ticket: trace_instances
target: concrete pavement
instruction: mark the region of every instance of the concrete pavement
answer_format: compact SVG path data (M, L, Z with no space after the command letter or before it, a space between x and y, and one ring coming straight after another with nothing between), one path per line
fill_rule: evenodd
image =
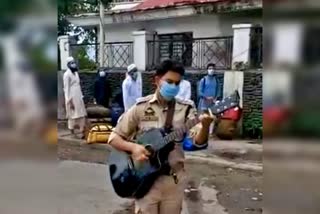
M196 175L192 180L198 182L195 186L196 192L190 193L196 195L196 199L186 191L182 214L205 214L209 213L222 214L233 214L246 213L245 209L252 206L255 214L260 212L259 204L252 204L249 194L255 194L255 190L261 178L262 164L260 160L262 156L262 145L253 144L237 141L211 141L208 150L193 152L186 152L186 163L192 168L188 167L191 174ZM58 157L62 160L58 167L61 174L66 180L63 185L63 194L62 198L70 198L63 205L62 214L67 213L103 213L126 214L133 213L133 201L122 199L115 195L107 174L106 166L92 163L105 163L110 149L108 145L100 144L94 144L88 145L82 140L76 140L67 136L59 136ZM251 187L251 192L243 193L241 185ZM208 185L207 179L212 184L218 184L219 192L214 185ZM227 209L219 203L219 197L228 208ZM251 155L249 160L242 158L249 154ZM241 169L240 171L228 170L232 168L237 169ZM219 190L229 191L222 194ZM78 160L91 163L84 163L73 160ZM85 208L80 204L86 204ZM232 200L239 201L234 203Z
M114 213L122 211L121 213L126 213L125 211L130 208L132 201L120 198L115 194L108 178L108 171L104 165L84 163L75 161L63 161L58 164L59 174L63 180L60 189L60 197L64 198L61 210L61 214L86 214L90 213L99 214Z
M210 139L208 149L194 152L185 152L187 162L192 163L210 164L241 169L257 171L262 171L262 144L250 144L245 141L223 141L212 139ZM86 162L105 163L110 150L110 146L105 144L88 144L83 140L74 139L69 135L68 137L68 132L59 132L58 145L58 157L63 160L78 160Z
M243 142L223 141L210 141L208 149L194 152L185 152L187 163L193 163L206 164L248 170L261 172L263 168L262 165L262 145L254 145ZM105 144L86 144L84 140L79 140L68 137L59 137L58 146L58 158L62 160L77 160L85 162L100 163L105 164L110 150L110 146Z
M105 165L90 163L86 163L75 161L62 161L58 163L42 163L30 161L12 161L0 164L1 169L0 198L0 214L13 214L17 213L32 214L89 214L134 214L133 200L119 198L114 192L109 179L109 175ZM217 192L214 188L209 188L202 184L197 187L197 200L185 200L182 214L210 214L213 209L215 214L226 214L223 207L218 203Z
M235 140L227 141L211 138L209 141L209 145L207 149L194 153L197 154L201 154L202 157L218 156L229 159L238 159L251 161L262 162L262 154L263 150L262 143L250 143L253 141L243 140ZM86 143L85 140L81 140L75 139L70 135L70 132L64 129L59 129L58 138L59 145L63 144L84 145L85 147ZM103 150L108 149L106 145L102 144L92 144L90 145L86 145L94 148Z
M61 161L58 165L58 176L57 180L59 184L58 194L60 203L59 210L59 214L86 214L90 213L95 214L133 214L134 208L132 200L123 199L118 197L114 192L109 179L109 175L105 165L90 163L86 163L75 161ZM244 194L240 187L245 187L253 189L257 188L255 181L257 179L262 179L262 177L255 177L256 174L246 174L240 170L239 172L227 170L223 168L209 168L204 165L195 164L193 165L187 165L188 179L189 188L185 189L185 199L183 203L183 207L182 214L229 214L228 209L220 203L220 198L226 205L236 198L242 198L242 203L237 203L238 208L232 208L230 214L239 213L243 213L245 210L239 210L240 207L254 207L258 205L253 203L249 195L253 194L248 192ZM235 197L226 200L229 196L223 197L229 194ZM220 193L222 197L218 198ZM218 191L217 187L221 188ZM238 210L236 213L234 210Z
M30 214L103 214L132 214L134 206L131 200L124 199L120 198L115 194L108 178L108 172L106 165L91 163L85 163L77 161L44 162L36 161L2 161L0 164L1 169L0 196L0 214L13 214L17 213ZM237 214L242 213L245 207L256 207L260 205L250 199L251 194L255 194L253 190L261 187L262 175L251 172L231 170L221 167L212 167L205 165L194 164L186 166L190 177L189 183L196 190L188 189L186 191L182 214L209 214L213 213L218 214ZM250 188L252 192L242 192L242 187ZM232 200L240 200L236 203ZM255 214L260 212L251 212ZM228 206L228 210L224 207Z
M75 214L89 214L87 213L102 214L111 213L118 214L128 214L133 212L132 200L128 200L120 198L114 193L109 179L108 178L108 172L105 165L84 163L75 161L62 161L59 165L59 175L63 177L64 181L61 186L60 197L62 197L64 202L61 209L62 213ZM207 187L200 183L198 190L201 194L201 200L194 202L185 199L182 214L194 214L192 213L207 214L211 213L220 214L226 214L223 207L218 203L217 192L215 189Z

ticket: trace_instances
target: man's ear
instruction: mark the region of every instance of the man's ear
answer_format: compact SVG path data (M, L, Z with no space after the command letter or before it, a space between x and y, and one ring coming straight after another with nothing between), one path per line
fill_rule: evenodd
M159 76L155 76L154 78L154 82L156 86L158 86L160 82L161 77Z

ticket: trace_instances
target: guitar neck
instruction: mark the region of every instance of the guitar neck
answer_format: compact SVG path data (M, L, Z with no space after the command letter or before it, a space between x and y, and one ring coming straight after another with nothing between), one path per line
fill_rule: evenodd
M200 122L200 121L198 117L195 118L190 120L189 119L186 123L182 128L180 128L169 134L164 137L165 142L167 143L171 142L176 139L180 137L193 127Z
M210 110L212 114L217 115L231 108L233 108L239 105L239 94L237 90L233 93L233 94L225 98L220 102L217 101L215 104L208 108L208 110ZM193 127L200 122L199 118L197 117L195 118L187 121L185 125L183 127L176 130L169 134L164 137L165 143L168 143L173 141L176 139L181 139L184 134Z

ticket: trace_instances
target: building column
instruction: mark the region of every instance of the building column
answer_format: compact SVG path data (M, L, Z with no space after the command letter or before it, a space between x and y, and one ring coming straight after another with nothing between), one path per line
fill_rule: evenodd
M135 31L134 33L133 31L134 43L134 62L139 70L146 70L146 69L148 65L148 41L151 41L153 38L154 33L153 32L141 31Z
M274 41L272 47L272 64L275 65L281 64L292 65L292 66L301 64L302 42L303 30L303 25L299 23L279 23L275 24L272 30L272 41Z
M235 68L235 64L238 63L242 62L243 64L248 63L250 63L250 38L251 28L254 26L251 24L233 24L232 27L234 31L233 40L233 45L232 62L232 66L233 70Z
M104 67L105 59L105 54L104 50L105 50L104 46L105 41L104 26L104 5L101 0L100 2L99 15L100 20L99 25L99 57L99 63L100 67Z
M58 47L60 51L60 68L58 68L57 78L58 84L57 92L58 96L58 101L57 116L58 120L62 120L66 119L66 113L64 96L63 85L63 74L64 72L67 68L67 64L66 60L70 55L71 57L70 38L67 34L63 36L59 36L58 39Z
M67 65L66 61L67 57L71 56L72 55L71 52L70 44L71 40L69 36L68 35L58 36L58 41L60 52L60 56L61 68L58 69L61 70L65 70L67 69Z

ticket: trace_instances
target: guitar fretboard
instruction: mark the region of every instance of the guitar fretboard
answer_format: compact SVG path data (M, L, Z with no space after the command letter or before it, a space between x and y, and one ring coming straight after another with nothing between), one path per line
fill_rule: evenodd
M179 139L181 139L184 133L185 133L193 127L198 123L200 122L199 118L197 116L196 118L189 120L186 123L182 128L177 129L173 132L169 134L164 137L164 140L166 144L173 141L173 140L181 138Z
M214 114L219 114L231 108L235 107L239 105L239 96L238 91L235 91L231 96L227 97L220 102L215 103L214 105L210 107L211 112ZM185 125L181 128L175 130L169 134L164 137L164 140L166 144L175 140L176 139L182 139L183 135L189 130L201 121L199 119L198 117L195 118L187 121Z

